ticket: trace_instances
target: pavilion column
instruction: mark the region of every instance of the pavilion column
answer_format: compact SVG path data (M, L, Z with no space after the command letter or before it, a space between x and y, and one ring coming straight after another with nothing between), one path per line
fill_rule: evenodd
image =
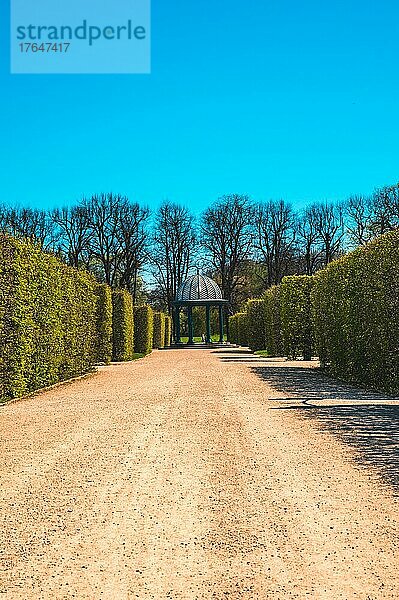
M178 305L175 310L176 333L176 343L179 344L181 343L181 337L180 318L180 308Z
M192 306L189 306L188 309L188 344L193 344L193 321Z
M219 341L221 344L224 340L224 331L223 312L223 305L220 304L219 307L219 329L220 337Z
M207 304L206 307L206 339L207 343L210 343L211 341L211 331L210 312L210 305Z
M226 332L226 336L227 342L231 343L230 342L230 336L229 317L229 309L228 307L229 305L226 306L225 314L226 318L225 322Z

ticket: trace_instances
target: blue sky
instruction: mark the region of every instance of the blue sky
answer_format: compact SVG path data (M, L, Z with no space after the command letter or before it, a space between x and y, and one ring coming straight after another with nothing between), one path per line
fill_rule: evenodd
M0 202L17 203L44 208L73 203L83 196L103 191L119 192L154 208L165 198L183 203L197 212L224 193L247 193L256 199L283 198L298 206L311 201L343 199L351 193L368 193L378 186L399 181L399 4L393 0L335 0L330 2L311 0L230 0L194 1L182 0L152 0L152 75L9 75L8 11L1 5L0 108L1 134L0 157Z

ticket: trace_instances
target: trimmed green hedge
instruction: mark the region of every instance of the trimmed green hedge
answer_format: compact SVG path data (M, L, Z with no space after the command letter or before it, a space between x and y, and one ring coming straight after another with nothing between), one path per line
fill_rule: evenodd
M247 318L247 312L241 312L233 315L229 317L229 335L231 343L243 346L248 346Z
M147 354L152 351L153 337L153 311L151 307L147 305L134 307L134 315L135 335L134 352L142 354Z
M273 286L265 292L263 297L265 314L265 324L266 344L266 348L270 356L282 356L284 352L281 319L280 294L280 286Z
M97 333L96 356L96 363L102 363L109 364L112 358L113 348L112 310L112 292L110 287L106 284L99 284L96 288L97 302L96 325Z
M86 273L66 266L53 256L44 253L30 243L16 240L7 236L0 236L0 399L7 399L24 395L33 391L90 371L96 359L96 346L97 342L96 321L97 298L95 291L97 285L94 279Z
M247 314L247 340L249 347L254 351L266 349L266 338L264 301L261 299L252 299L247 301L245 306Z
M233 315L229 317L229 340L231 343L243 346L247 346L249 341L248 336L248 316L246 312L241 312Z
M164 343L164 347L168 347L171 345L172 331L172 319L169 315L165 315L165 332Z
M280 288L280 301L281 323L285 354L291 359L295 359L299 356L303 356L304 360L311 360L312 354L312 346L311 293L314 277L303 275L305 276L290 276L283 278Z
M246 312L240 312L230 317L230 321L233 325L234 344L238 344L240 346L248 346L248 317ZM230 330L230 339L232 334Z
M399 393L399 229L385 235L333 262L314 276L292 276L284 278L281 285L268 289L263 298L265 321L266 349L270 355L280 356L286 353L291 359L301 355L308 359L312 357L313 344L322 365L328 368L332 375L351 382L393 393ZM262 327L256 327L261 302L251 300L246 305L247 313L237 313L229 319L231 341L243 345L249 344L253 350L261 345Z
M238 344L238 319L237 314L235 314L229 317L229 341L233 344Z
M161 312L154 312L153 317L153 348L163 348L165 343L165 314Z
M133 309L133 302L132 297L127 290L114 290L112 293L113 317L113 360L119 362L132 360L134 351L134 332Z
M378 238L367 245L330 264L327 268L316 274L312 298L316 348L322 363L329 368L332 374L352 382L394 393L399 392L399 231L394 231Z

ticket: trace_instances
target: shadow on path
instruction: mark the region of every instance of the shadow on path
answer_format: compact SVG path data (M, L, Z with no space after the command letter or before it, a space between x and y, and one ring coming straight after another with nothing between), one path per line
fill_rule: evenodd
M236 351L230 355L220 356L221 360L228 362L240 362L247 365L254 373L277 391L284 394L284 397L268 398L277 402L270 410L295 410L302 418L314 420L320 428L324 428L336 435L345 443L356 449L359 464L372 467L394 490L395 495L399 495L399 399L376 392L366 390L329 378L318 369L309 367L309 363L298 363L285 362L281 359L264 358L260 365L261 357L253 354L249 351L241 351L239 356Z
M368 391L336 381L324 375L317 369L296 366L277 366L252 366L252 371L278 391L293 395L285 398L275 398L280 402L286 402L290 405L277 407L273 410L282 410L291 409L296 411L304 418L315 420L323 427L338 435L342 441L354 447L358 452L358 459L361 464L371 466L394 488L396 495L399 491L399 404L394 403L395 399L379 393ZM293 402L301 404L292 405Z
M359 461L378 470L382 477L395 488L396 493L399 493L399 405L359 405L315 407L311 410L299 408L300 414L305 418L315 419L330 431L337 434L343 441L356 448L359 453Z
M298 400L298 396L310 403L313 400L323 401L328 400L339 400L368 401L378 402L385 401L392 401L393 398L377 392L365 390L330 378L323 374L319 369L302 366L298 361L298 366L284 366L284 362L279 366L275 366L271 363L260 366L253 366L251 370L277 390L286 393L293 394L293 399Z

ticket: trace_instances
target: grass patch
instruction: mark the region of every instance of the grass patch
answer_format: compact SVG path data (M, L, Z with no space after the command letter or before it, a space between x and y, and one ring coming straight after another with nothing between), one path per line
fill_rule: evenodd
M260 351L255 351L255 354L263 357L269 357L270 355L268 351L269 350L258 350Z
M193 338L194 343L202 343L202 338L198 336L197 336ZM219 335L216 334L211 337L213 343L214 342L219 342ZM182 336L181 338L181 342L184 343L188 343L188 337L186 336ZM224 340L226 341L227 340L226 336L224 336Z
M133 357L132 360L137 360L141 358L143 358L147 355L143 353L133 353Z

